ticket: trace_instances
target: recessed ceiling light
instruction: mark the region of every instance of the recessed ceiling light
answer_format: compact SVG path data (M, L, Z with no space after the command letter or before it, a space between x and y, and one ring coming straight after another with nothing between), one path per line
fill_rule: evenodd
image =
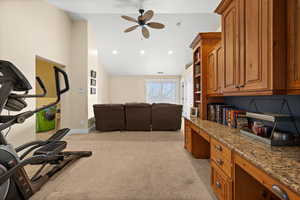
M170 55L172 55L174 52L171 50L169 50L168 53Z
M118 54L118 51L117 50L113 50L112 52L114 55Z
M142 55L146 54L145 53L145 50L141 50L140 53Z

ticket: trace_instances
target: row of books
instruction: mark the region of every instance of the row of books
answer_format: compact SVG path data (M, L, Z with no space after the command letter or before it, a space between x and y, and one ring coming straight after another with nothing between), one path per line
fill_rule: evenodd
M232 128L241 128L248 127L248 119L246 116L246 112L242 110L238 109L233 106L224 104L209 104L208 107L208 120L212 121L228 126Z

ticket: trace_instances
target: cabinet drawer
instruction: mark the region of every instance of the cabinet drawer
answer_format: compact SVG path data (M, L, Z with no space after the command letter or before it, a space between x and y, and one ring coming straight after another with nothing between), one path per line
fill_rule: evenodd
M277 196L282 199L285 199L281 197L283 196L287 196L289 200L299 200L300 198L297 194L293 192L285 186L274 179L261 170L256 167L246 160L237 154L235 153L234 159L236 164L240 167L246 172L263 185L270 191L272 191Z
M230 162L231 164L232 160L232 151L227 147L223 144L212 138L211 141L211 156L216 158L220 158L225 161L225 160Z
M211 162L212 166L211 183L212 187L218 199L219 200L231 200L232 198L232 183L231 179L226 176L222 171L220 171L214 162Z
M225 172L227 176L232 177L232 161L231 150L223 145L223 144L213 139L211 139L211 159L219 168Z

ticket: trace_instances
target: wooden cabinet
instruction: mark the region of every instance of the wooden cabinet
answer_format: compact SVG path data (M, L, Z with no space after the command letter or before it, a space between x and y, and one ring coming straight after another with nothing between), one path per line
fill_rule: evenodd
M231 178L232 176L232 161L231 150L226 147L221 143L213 139L211 139L211 159L218 167L220 169L229 177Z
M232 200L232 163L233 163L232 158L232 153L231 149L230 149L220 142L212 138L211 138L210 142L211 156L211 162L212 172L211 181L212 187L215 193L219 200Z
M216 12L222 15L222 25L224 53L224 69L223 92L227 95L260 95L281 94L285 92L286 86L286 57L286 1L278 0L223 0L217 9Z
M255 166L252 162L247 160L236 151L225 144L215 137L209 132L207 133L192 121L185 119L185 134L186 132L185 146L189 151L196 158L206 159L211 158L211 162L210 162L212 171L211 176L211 186L218 199L219 200L278 200L283 199L296 200L300 199L299 195L298 195L283 184L269 175L259 167ZM287 197L289 198L282 198Z
M191 153L192 151L192 133L190 123L188 120L185 120L184 129L184 137L185 141L184 142L184 146L187 150L187 151Z
M211 52L210 52L208 56L208 60L207 77L207 94L210 95L216 93L217 93L218 89L217 81L217 73L218 73L216 61L216 57L215 50Z
M214 192L218 199L219 200L232 200L232 180L225 175L215 164L216 163L212 162L211 185L212 187Z
M234 192L235 190L234 196L236 200L280 200L279 198L274 195L266 188L241 168L237 166L236 166L235 170L235 174L236 178L234 184Z
M300 1L296 0L290 0L286 3L288 3L287 7L288 13L287 11L288 19L288 33L287 37L288 41L288 65L287 84L288 94L300 94L300 57L298 53L300 49Z
M184 145L186 149L189 153L191 153L194 158L203 159L209 159L210 157L210 146L209 142L210 138L207 133L203 132L197 127L185 119L185 143Z
M207 77L207 95L210 96L220 96L222 93L222 89L221 84L223 72L223 50L221 45L220 43L209 53L208 58Z
M236 200L248 200L257 199L254 197L260 197L261 199L268 199L281 200L277 197L288 197L284 199L295 200L300 200L299 196L286 187L276 180L271 177L267 174L236 153L234 154L235 170L235 184L234 188ZM244 179L251 176L253 180L251 182L254 180L258 183L252 183L253 189L252 193L247 186L250 182ZM265 188L264 191L266 191L268 195L263 195L263 198L261 196L262 193L257 193L257 191L261 191L261 189L254 189L256 188ZM256 186L259 184L260 182L260 186Z
M199 119L207 119L207 104L209 103L207 97L207 87L208 81L211 81L213 82L211 87L216 87L215 83L216 79L213 80L208 80L208 72L213 74L217 71L209 66L215 67L215 62L214 56L208 55L221 40L221 33L217 32L210 32L206 33L199 33L190 46L193 50L194 77L194 107L198 108ZM208 67L212 71L208 71Z
M234 0L229 2L225 2L229 4L226 10L222 10L222 35L224 51L224 65L223 80L222 84L224 93L229 92L234 92L238 91L237 85L239 80L238 81L239 65L239 40L238 34L239 36L238 17L238 0Z

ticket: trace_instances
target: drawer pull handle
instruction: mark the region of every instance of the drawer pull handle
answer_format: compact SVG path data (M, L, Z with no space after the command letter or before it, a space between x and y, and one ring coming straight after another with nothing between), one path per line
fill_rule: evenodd
M219 188L220 189L222 185L221 184L221 183L217 181L216 184L217 188Z
M223 150L221 146L220 145L216 145L215 148L219 151L221 152Z
M277 185L273 184L275 185L272 185L272 190L274 193L275 194L281 199L284 200L289 200L288 194L282 189Z
M216 163L220 166L222 166L224 162L220 159L216 159Z

